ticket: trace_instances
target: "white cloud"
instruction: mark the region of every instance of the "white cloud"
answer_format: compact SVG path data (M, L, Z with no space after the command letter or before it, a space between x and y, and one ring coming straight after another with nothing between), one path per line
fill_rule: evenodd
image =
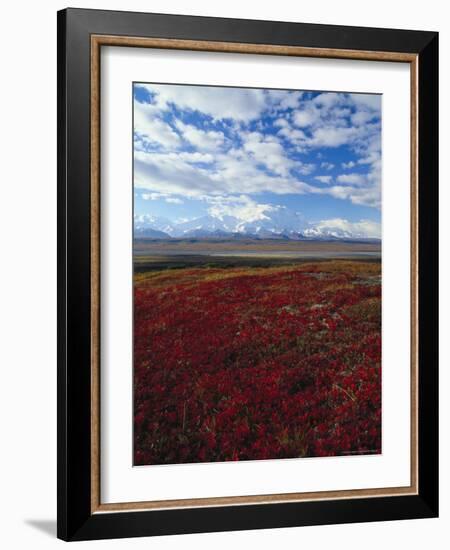
M170 125L155 116L153 109L148 105L134 101L134 131L145 141L158 144L166 148L172 149L176 148L180 145L181 141L177 133L172 129Z
M148 153L143 151L135 151L134 158L134 183L135 187L161 193L191 196L201 193L208 193L211 188L211 180L207 171L201 169L185 160L180 155L155 152Z
M376 163L379 162L380 158L380 153L378 152L371 152L365 156L359 159L358 158L357 164L360 165L371 165Z
M152 192L150 193L142 193L141 195L142 199L147 200L155 201L156 200L163 200L168 203L177 204L183 204L184 202L183 200L177 197L174 197L166 193Z
M158 200L165 197L166 195L162 193L159 193L153 192L151 193L142 193L141 196L144 200Z
M370 121L376 116L377 116L375 112L363 111L357 111L357 112L351 115L351 121L353 125L359 126L365 124Z
M259 220L268 219L268 217L264 212L269 212L277 209L277 206L266 204L262 204L258 203L246 195L239 195L241 196L222 197L208 197L207 201L213 205L208 208L209 214L218 218L222 221L225 216L232 216L242 221L249 222L254 222Z
M312 99L301 99L301 108L293 113L292 117L294 125L309 132L301 142L303 152L313 148L333 148L346 145L362 157L370 148L372 139L379 139L380 131L380 124L378 120L380 113L380 101L379 96L336 93L321 93ZM288 138L288 127L285 123L283 134ZM299 139L296 144L300 144Z
M290 126L288 120L284 118L278 118L273 122L274 126L282 128L289 128Z
M381 109L381 94L350 94L350 97L357 107L360 107L376 111L379 113Z
M244 146L244 150L256 164L261 164L278 176L291 177L291 171L295 169L298 172L303 175L308 175L315 169L315 165L311 163L304 163L299 160L294 160L289 157L286 150L283 146L278 138L272 135L266 136L257 132L252 132L242 136ZM281 133L285 130L289 133L291 130L284 128ZM299 131L300 135L303 132ZM293 130L294 133L298 131Z
M336 166L332 163L328 162L324 161L326 162L321 162L320 167L327 170L331 170Z
M322 221L311 224L312 234L315 231L319 233L335 233L337 237L346 234L354 238L381 238L381 225L380 223L368 220L361 220L357 222L351 222L345 219L339 218L333 218L335 219L322 220Z
M267 106L267 97L263 90L257 89L251 89L198 86L138 84L148 90L153 96L154 105L161 110L169 109L171 104L175 104L178 108L202 112L217 120L229 118L246 122L256 119Z
M354 204L369 206L376 208L381 208L381 195L379 185L375 180L368 185L359 187L333 185L326 189L326 193L336 198L345 200L349 200Z
M324 92L315 97L312 101L313 104L322 107L329 109L345 101L345 97L343 94L332 92Z
M178 154L179 158L187 162L194 163L198 163L209 164L214 162L214 156L208 153L190 152L183 152Z
M278 131L278 135L283 137L293 144L298 145L302 145L307 141L307 137L303 131L299 129L295 129L287 125Z
M342 168L345 169L350 169L356 166L356 163L354 161L350 161L348 162L343 162L341 165Z
M310 126L317 122L320 117L320 113L315 108L306 109L294 112L293 117L294 122L297 126L301 128Z
M192 197L247 193L251 194L255 193L270 192L278 194L315 192L315 187L303 182L292 176L271 175L260 169L260 161L253 154L242 149L232 149L225 154L219 153L215 155L213 164L206 169L185 160L181 154L174 153L168 154L156 152L135 151L134 162L135 187L158 192ZM280 170L280 160L275 156L269 161Z
M210 130L202 130L192 125L186 124L180 121L176 121L176 127L181 133L184 139L197 148L202 152L213 152L218 150L223 146L225 139L223 132Z
M297 108L301 99L305 92L297 91L275 90L268 90L267 93L268 99L272 108L279 110L293 109Z
M167 203L178 204L183 204L184 201L176 197L169 197L165 199Z
M296 168L296 169L300 174L304 175L308 175L312 173L316 168L316 165L313 163L302 163L298 162Z
M330 184L332 181L332 176L328 175L322 175L320 176L315 176L315 179L321 182L321 183Z
M314 130L312 138L309 144L315 147L338 147L352 142L357 137L358 133L357 129L353 127L319 127Z
M350 173L352 174L343 174L338 176L337 179L338 182L341 183L353 185L361 185L365 183L366 181L366 176L362 174L354 173Z
M294 167L295 163L285 155L284 149L280 143L272 136L267 137L257 132L251 132L244 137L244 150L249 153L256 162L264 165L275 174L288 177L290 172L290 169Z

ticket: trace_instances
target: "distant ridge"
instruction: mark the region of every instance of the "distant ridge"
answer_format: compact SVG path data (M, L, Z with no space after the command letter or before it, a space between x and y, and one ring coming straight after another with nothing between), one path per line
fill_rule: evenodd
M148 215L135 216L134 225L134 238L170 239L191 238L206 239L240 239L244 238L263 239L323 241L338 240L373 242L380 242L379 237L370 234L371 224L364 221L353 223L338 219L315 223L306 222L301 214L282 207L273 211L266 211L259 219L252 221L247 221L231 216L219 216L208 215L186 221L173 222L165 218Z
M158 230L148 227L150 228L139 228L134 230L134 238L141 238L162 239L169 239L172 237L168 233Z

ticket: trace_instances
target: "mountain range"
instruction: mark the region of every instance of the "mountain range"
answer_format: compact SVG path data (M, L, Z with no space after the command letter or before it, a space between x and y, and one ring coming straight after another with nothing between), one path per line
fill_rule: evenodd
M273 239L308 240L367 240L376 241L380 239L356 229L350 230L338 226L308 223L301 214L287 209L280 209L275 211L265 212L263 217L255 221L244 221L239 218L228 215L221 216L207 215L186 221L174 222L162 217L146 214L134 216L134 238L166 239L173 238L250 238Z

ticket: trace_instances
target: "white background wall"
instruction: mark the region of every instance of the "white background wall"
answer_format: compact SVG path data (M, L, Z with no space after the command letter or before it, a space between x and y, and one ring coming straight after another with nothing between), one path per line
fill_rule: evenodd
M26 1L2 5L0 108L0 230L2 262L0 273L0 361L2 376L0 384L0 526L0 540L3 548L52 548L63 543L55 539L56 490L56 11L67 6L61 1L32 2ZM449 217L444 209L449 203L449 171L447 161L450 146L449 117L450 75L450 28L444 2L438 0L399 2L388 0L369 2L358 0L299 2L287 0L248 2L229 0L225 2L168 0L138 1L134 0L79 1L75 5L81 7L337 24L419 29L440 31L441 141L441 281L449 280ZM175 549L273 547L294 548L377 549L399 545L413 550L426 547L443 548L450 536L450 487L448 470L450 443L448 386L450 382L448 342L449 324L445 309L450 306L448 285L441 284L441 519L428 520L225 533L83 543L83 547L136 548Z

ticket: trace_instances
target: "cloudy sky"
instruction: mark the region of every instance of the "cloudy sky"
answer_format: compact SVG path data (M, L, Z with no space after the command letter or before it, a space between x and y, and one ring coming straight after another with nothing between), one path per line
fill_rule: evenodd
M381 236L381 95L314 92L134 83L134 176L135 218L148 215L164 217L177 224L207 215L218 217L232 216L244 222L256 222L273 213L280 215L296 213L311 227L342 227L370 237Z

